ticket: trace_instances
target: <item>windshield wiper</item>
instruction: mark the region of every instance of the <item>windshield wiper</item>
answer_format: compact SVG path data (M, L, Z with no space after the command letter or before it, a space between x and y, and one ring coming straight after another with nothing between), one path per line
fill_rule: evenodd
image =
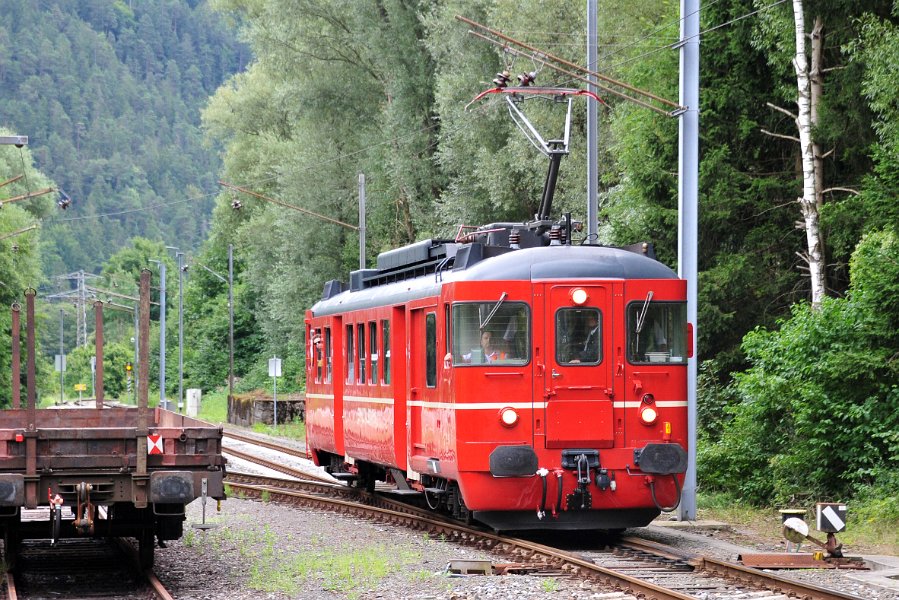
M635 331L638 335L640 334L644 325L650 302L653 296L653 291L649 291L646 298L643 306L637 318L636 326Z
M479 324L479 329L483 330L487 325L496 313L503 302L508 295L506 292L502 292L502 293L498 301L485 318L483 322Z

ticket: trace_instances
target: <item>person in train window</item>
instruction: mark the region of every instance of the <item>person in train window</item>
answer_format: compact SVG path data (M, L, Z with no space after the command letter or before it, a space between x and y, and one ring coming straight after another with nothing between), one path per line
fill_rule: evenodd
M492 340L492 332L488 330L481 331L480 346L480 350L463 355L463 360L467 363L490 363L499 360L504 360L506 356L505 352L495 345Z
M593 309L587 312L585 321L587 331L582 345L576 352L574 357L570 362L575 364L582 363L596 363L599 359L599 346L601 334L597 314Z

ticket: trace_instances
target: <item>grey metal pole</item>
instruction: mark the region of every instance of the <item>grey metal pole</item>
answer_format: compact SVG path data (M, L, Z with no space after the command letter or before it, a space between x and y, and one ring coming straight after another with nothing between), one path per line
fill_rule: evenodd
M62 309L60 309L60 352L59 350L60 357L59 361L60 373L60 404L63 404L64 400L63 396L64 388L64 317L64 313Z
M233 285L233 244L229 244L228 251L228 274L229 296L228 302L229 304L229 397L228 399L230 403L233 396L234 370L234 308Z
M366 269L366 217L366 209L365 205L366 201L365 181L365 177L364 173L360 173L358 177L359 209L359 269Z
M276 429L278 424L277 415L277 374L273 378L273 425Z
M680 85L680 104L687 109L680 117L679 128L679 222L678 248L679 252L678 276L687 280L687 319L692 325L694 356L688 360L688 464L678 515L679 521L696 519L696 454L697 402L696 393L698 350L697 339L698 215L699 139L699 60L700 0L681 0Z
M591 244L598 243L598 104L593 98L587 98L587 216L586 221L587 243ZM592 72L597 72L598 18L597 0L587 0L587 68ZM594 93L599 92L594 84L597 80L595 75L589 75L590 84L588 90Z
M184 270L183 266L184 253L178 252L176 255L178 259L179 275L179 376L178 399L178 410L180 413L183 409L183 278Z
M160 327L159 381L160 393L160 406L167 410L169 409L168 402L166 398L166 311L167 306L166 301L166 266L164 260L150 260L159 265L160 283L160 315L159 319Z

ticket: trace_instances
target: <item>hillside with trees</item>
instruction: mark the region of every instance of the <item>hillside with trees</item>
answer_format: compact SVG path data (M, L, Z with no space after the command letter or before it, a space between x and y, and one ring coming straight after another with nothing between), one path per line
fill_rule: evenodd
M95 272L110 255L138 235L176 241L188 248L198 245L207 234L220 161L217 151L203 143L199 113L209 94L250 59L248 49L236 40L235 32L203 2L180 0L127 1L11 0L0 3L0 124L29 137L29 147L39 169L74 200L68 211L46 219L43 232L54 241L43 257L48 276L83 269Z

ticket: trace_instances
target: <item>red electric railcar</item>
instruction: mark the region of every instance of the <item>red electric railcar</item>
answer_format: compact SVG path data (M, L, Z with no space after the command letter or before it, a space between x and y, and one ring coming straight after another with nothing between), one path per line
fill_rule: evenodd
M315 462L337 476L373 490L377 479L395 483L397 493L417 494L429 507L482 522L498 530L567 529L614 529L646 525L663 510L677 505L687 461L687 365L692 337L686 318L686 282L654 258L648 245L623 248L571 244L573 224L569 215L555 224L549 216L560 160L567 152L572 98L591 94L580 90L499 87L479 95L505 94L510 113L550 162L539 211L529 223L494 223L452 240L428 240L380 254L376 268L352 272L348 289L339 281L326 283L323 298L307 312L307 443ZM539 97L568 99L564 139L545 142L518 107L525 99Z
M609 529L647 525L664 507L677 504L686 463L688 325L686 321L685 284L669 268L647 256L624 249L585 245L543 245L543 238L522 225L519 232L507 224L494 224L469 237L469 243L429 240L379 255L377 269L352 272L349 290L336 281L326 284L324 298L307 312L307 441L314 460L336 475L373 488L375 480L393 481L401 492L420 494L428 504L503 530L592 528Z

